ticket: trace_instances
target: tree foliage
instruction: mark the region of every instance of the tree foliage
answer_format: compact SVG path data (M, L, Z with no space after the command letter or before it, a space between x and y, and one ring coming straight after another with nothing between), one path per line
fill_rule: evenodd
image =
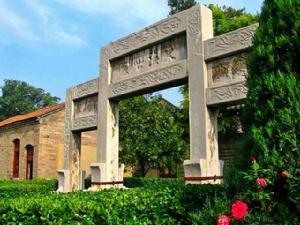
M260 210L266 210L266 204L270 217L274 217L276 224L298 224L299 220L292 220L289 222L288 214L290 218L299 218L300 210L299 206L300 194L299 184L300 136L300 68L299 64L300 50L300 0L289 1L283 0L266 0L263 7L259 22L260 25L257 31L253 41L254 46L248 63L249 74L247 80L247 84L249 89L244 112L245 118L244 125L247 129L250 143L248 147L251 153L256 159L257 166L249 171L247 178L251 177L255 180L257 176L264 177L268 182L268 188L259 194L254 188L249 191L250 199L254 200L254 205ZM260 196L265 196L266 192L268 198L257 199L255 195Z
M197 4L198 3L194 0L168 0L168 6L170 7L170 11L169 14L172 15L179 12L187 9Z
M1 88L2 95L0 97L0 120L3 120L9 117L34 111L35 110L58 102L60 98L51 96L51 94L44 91L43 89L34 87L25 82L16 80L4 80L4 84Z
M141 176L145 176L147 172L150 168L159 169L168 169L172 172L177 172L174 171L179 163L181 164L185 156L186 148L185 143L182 139L183 128L180 127L177 119L177 109L169 104L159 96L154 96L151 100L143 96L139 96L131 99L125 100L120 102L120 155L121 161L133 166L137 165Z

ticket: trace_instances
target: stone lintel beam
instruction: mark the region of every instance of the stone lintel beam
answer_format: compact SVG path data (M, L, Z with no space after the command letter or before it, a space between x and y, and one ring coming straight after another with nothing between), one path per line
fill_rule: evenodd
M119 82L110 84L108 88L108 95L110 99L118 97L126 96L131 95L137 91L142 92L149 92L148 89L153 89L158 90L162 86L171 82L175 83L175 82L179 83L183 80L187 78L187 69L186 60L184 60L156 69L134 77L129 79L123 80Z
M206 90L207 105L209 106L226 103L233 102L237 102L242 100L246 98L248 89L247 89L246 85L246 81L238 81L240 82L225 84L221 86L217 86L208 88Z
M97 115L93 115L91 116L83 117L74 119L72 122L72 131L84 131L93 130L97 129Z
M72 100L74 100L78 99L92 95L97 94L99 90L99 82L98 78L97 78L78 85L72 88L73 92L72 96Z

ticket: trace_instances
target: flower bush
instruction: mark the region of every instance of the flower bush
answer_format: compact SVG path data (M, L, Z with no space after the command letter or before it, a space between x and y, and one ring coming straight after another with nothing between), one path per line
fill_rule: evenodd
M231 220L229 216L225 215L221 215L218 219L217 221L217 225L229 225L230 224L230 220Z
M266 187L267 183L265 179L266 178L258 178L257 177L256 182L259 186L263 188Z

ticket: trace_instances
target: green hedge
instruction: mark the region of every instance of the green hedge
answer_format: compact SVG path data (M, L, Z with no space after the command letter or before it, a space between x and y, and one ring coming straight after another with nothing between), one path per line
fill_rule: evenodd
M221 185L184 185L183 179L158 179L130 178L125 179L125 185L133 187L141 187L122 190L111 189L99 192L80 192L65 194L58 194L54 192L56 183L55 181L35 181L29 182L21 181L17 182L5 181L0 181L0 188L3 198L0 198L0 224L192 224L190 219L194 219L199 210L206 207L209 201L214 202L214 199L222 198L224 189ZM202 217L196 219L200 221Z
M135 188L139 187L152 188L162 188L171 187L169 188L176 187L181 187L181 188L185 185L183 179L163 178L143 178L127 177L129 178L124 178L124 186L128 188Z
M17 199L7 200L0 200L0 220L2 224L16 223L27 224L182 224L185 211L180 202L180 193L169 189L165 189L158 191L151 189L138 188L130 190L110 190L99 192L80 192L68 194L54 194L43 195L39 193L34 196L28 197L21 197Z
M22 196L30 196L34 195L38 193L42 194L46 194L50 192L55 191L57 188L57 182L58 181L54 180L35 179L35 180L26 181L22 180L18 181L4 180L0 180L0 198L16 198Z

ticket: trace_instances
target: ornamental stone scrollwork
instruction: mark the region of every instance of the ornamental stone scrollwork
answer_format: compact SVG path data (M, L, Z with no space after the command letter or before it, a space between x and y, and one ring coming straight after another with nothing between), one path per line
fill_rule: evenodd
M242 28L226 34L215 37L206 41L205 42L205 58L206 60L210 60L214 58L223 56L224 55L231 54L235 52L245 50L251 47L252 45L252 39L256 30L259 24L255 24L250 26Z
M228 57L213 61L208 64L209 72L209 76L211 76L212 84L208 85L211 86L223 82L231 82L237 80L242 80L246 79L247 71L246 61L247 57L247 53L243 53Z
M145 73L141 75L135 77L131 79L129 79L113 84L110 85L110 97L116 97L136 91L149 88L154 86L159 85L176 80L177 79L182 79L186 77L187 76L186 71L186 61L184 60L179 63L174 64L154 71Z
M223 103L227 102L231 102L239 100L246 98L248 89L247 88L245 82L240 82L242 83L237 83L225 86L209 88L207 88L207 105L211 105Z
M177 17L171 17L171 18L164 20L163 21L159 23L144 29L140 32L136 33L134 33L124 38L112 43L110 46L112 55L112 57L115 57L120 56L140 47L144 46L145 44L157 41L157 40L162 38L179 32L184 29L183 22L181 18Z
M112 73L111 78L111 83L115 83L125 79L129 78L147 71L152 70L163 65L167 65L187 58L186 41L185 35L181 35L160 43L147 48L141 50L137 52L124 57L118 59L111 62Z
M73 94L72 98L75 99L77 99L85 96L94 94L98 93L98 79L94 79L94 80L89 81L79 85L73 88Z

